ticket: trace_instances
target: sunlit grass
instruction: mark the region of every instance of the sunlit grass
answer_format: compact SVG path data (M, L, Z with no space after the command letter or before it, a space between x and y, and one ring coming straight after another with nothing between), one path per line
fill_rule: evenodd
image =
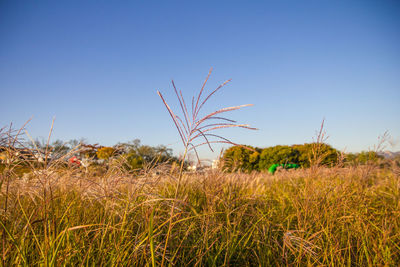
M215 266L227 265L236 266L301 265L398 265L400 261L400 179L392 170L376 169L365 171L362 167L351 169L320 169L311 173L306 170L278 173L275 177L265 173L251 174L228 174L217 172L183 175L179 197L176 201L172 230L165 257L167 264ZM22 265L120 265L129 266L160 265L162 258L170 215L170 209L175 197L176 178L169 174L134 176L112 168L100 175L78 169L63 168L37 171L24 179L3 170L3 175L9 175L10 181L7 194L3 185L1 194L2 262L5 266ZM7 197L7 209L3 208Z

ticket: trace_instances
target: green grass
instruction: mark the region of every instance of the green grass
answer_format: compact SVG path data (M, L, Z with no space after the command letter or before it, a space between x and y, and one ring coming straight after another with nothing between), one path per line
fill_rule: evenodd
M182 177L179 197L175 204L173 223L166 253L166 263L181 266L281 266L285 265L374 266L378 265L397 266L400 262L400 180L398 174L391 170L370 169L366 171L362 167L354 169L320 169L313 173L303 170L279 173L273 177L268 174L227 174L223 173L187 174ZM75 169L38 172L25 181L17 175L3 173L2 180L7 174L10 180L7 196L4 183L0 199L2 264L6 266L22 265L27 266L41 265L48 266L159 266L162 260L171 207L175 192L176 180L168 174L153 177L149 175L134 177L118 169L111 168L101 176ZM7 209L5 213L4 206L7 198Z

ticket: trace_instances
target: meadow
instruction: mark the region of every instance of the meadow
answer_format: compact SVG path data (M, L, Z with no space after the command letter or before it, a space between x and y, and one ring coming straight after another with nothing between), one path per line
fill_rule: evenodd
M262 172L244 173L226 173L218 170L199 173L184 172L181 176L164 168L156 172L151 167L135 174L126 171L117 165L110 164L106 167L88 168L65 166L56 162L41 166L30 164L24 175L19 172L21 165L5 164L1 171L0 221L2 266L161 266L293 266L315 265L320 266L397 266L400 262L400 173L397 165L381 168L371 165L327 168L323 167L278 172L274 175ZM181 186L175 196L178 181ZM170 234L168 245L165 239ZM173 207L173 217L169 210Z

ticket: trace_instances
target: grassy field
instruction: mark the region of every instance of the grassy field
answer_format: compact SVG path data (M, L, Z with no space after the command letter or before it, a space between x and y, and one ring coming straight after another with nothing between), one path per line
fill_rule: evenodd
M400 179L398 168L381 169L365 166L354 168L322 168L277 173L273 177L267 173L254 174L211 172L183 175L178 196L174 198L177 181L176 175L167 172L154 175L145 172L138 176L133 176L117 167L99 171L74 168L53 167L37 168L29 174L16 175L13 169L3 168L0 201L2 266L26 265L63 266L159 266L164 259L164 265L187 266L295 266L313 265L346 266L398 266L400 262ZM170 218L170 209L175 200L170 238L164 255L165 239Z

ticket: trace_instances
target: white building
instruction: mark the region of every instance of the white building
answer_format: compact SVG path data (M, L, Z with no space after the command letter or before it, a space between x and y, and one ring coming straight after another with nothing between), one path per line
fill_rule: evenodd
M220 160L218 159L216 159L212 161L212 169L218 169L220 165Z

